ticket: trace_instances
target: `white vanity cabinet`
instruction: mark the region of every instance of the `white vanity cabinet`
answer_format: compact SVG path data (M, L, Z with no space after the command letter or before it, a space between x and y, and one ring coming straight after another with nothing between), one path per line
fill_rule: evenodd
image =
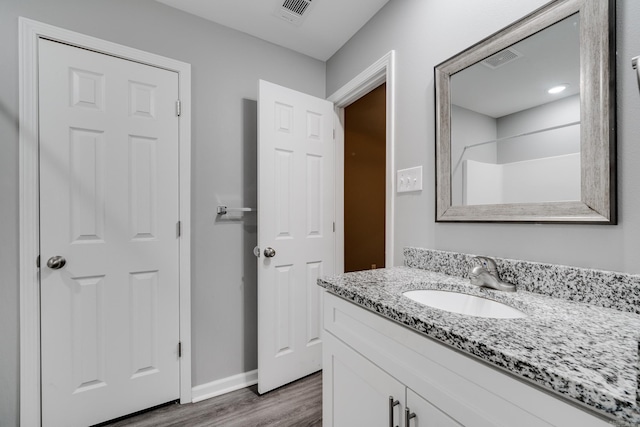
M461 426L426 400L354 350L328 334L326 343L326 355L323 373L325 379L331 377L330 401L325 398L324 408L333 410L331 414L324 417L325 425L346 426L377 426L386 427L404 426L407 415L412 417L409 425L418 426L456 427Z
M401 427L496 426L611 426L609 422L499 370L350 302L325 292L324 298L323 379L323 423L324 427L361 426ZM415 416L406 423L406 408ZM390 396L399 403L391 409L389 403Z
M324 420L334 419L334 426L389 426L389 417L394 420L393 426L398 425L404 407L405 393L405 386L371 362L333 337L329 337L329 343L324 342L327 357L323 366L323 381L328 376L332 378L331 399L332 418L323 417ZM398 405L393 406L388 404L390 399L394 401L400 401ZM323 409L327 408L327 401L323 395ZM331 422L324 421L324 425L332 425Z

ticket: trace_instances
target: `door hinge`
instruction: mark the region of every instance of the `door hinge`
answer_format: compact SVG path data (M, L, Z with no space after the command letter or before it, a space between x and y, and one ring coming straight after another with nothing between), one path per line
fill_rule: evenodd
M182 357L182 346L180 341L178 344L178 356L179 358Z
M182 101L178 100L176 102L176 116L180 117L181 115L181 102Z
M336 226L335 228L335 222L333 222L333 231L335 234L335 230Z
M176 225L176 235L177 237L181 237L181 221L178 221Z
M335 141L335 129L333 129L333 138Z
M37 268L40 268L40 255L38 255L36 260L36 264Z

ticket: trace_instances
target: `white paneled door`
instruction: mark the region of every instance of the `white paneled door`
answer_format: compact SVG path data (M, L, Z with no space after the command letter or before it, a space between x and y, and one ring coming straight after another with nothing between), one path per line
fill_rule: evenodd
M175 111L178 94L177 73L42 39L39 44L41 309L42 426L88 426L179 398L179 286L177 221L178 217L178 118Z
M260 250L258 261L258 387L261 394L322 369L320 288L316 284L317 277L333 273L334 255L334 171L333 106L330 102L260 80L258 106L258 243Z

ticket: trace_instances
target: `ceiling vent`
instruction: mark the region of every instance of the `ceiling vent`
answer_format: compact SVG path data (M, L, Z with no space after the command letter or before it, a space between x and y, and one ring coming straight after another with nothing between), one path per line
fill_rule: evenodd
M511 48L507 48L497 53L482 61L482 64L486 66L491 69L497 69L524 56L523 54Z
M274 12L274 15L288 22L297 26L300 26L312 8L314 0L279 0L276 8Z

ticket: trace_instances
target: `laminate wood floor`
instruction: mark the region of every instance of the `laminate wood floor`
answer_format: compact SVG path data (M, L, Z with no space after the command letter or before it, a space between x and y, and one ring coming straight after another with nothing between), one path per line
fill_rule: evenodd
M233 427L265 427L269 426L288 427L309 427L322 425L322 371L260 396L257 392L257 386L253 386L193 404L173 404L164 406L110 423L100 425L104 427L212 427L216 426Z

